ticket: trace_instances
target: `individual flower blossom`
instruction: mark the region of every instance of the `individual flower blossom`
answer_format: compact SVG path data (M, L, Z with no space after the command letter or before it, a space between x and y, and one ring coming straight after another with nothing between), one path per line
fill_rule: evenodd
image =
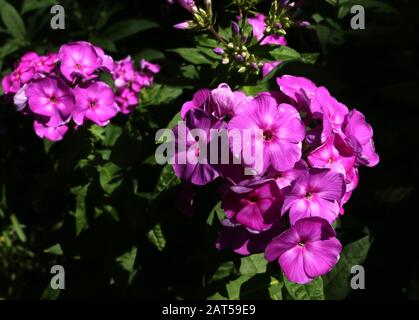
M346 189L344 178L342 174L329 169L317 168L310 168L305 173L298 177L285 193L284 198L284 204L280 213L285 214L289 209L289 216L291 225L295 224L300 219L314 216L324 218L331 224L338 216L340 209L341 200L345 193Z
M182 106L180 113L182 119L185 119L187 112L192 109L199 109L206 110L206 105L210 96L211 91L208 89L199 89L193 96L192 100L185 103Z
M282 202L279 189L275 181L271 180L264 181L263 180L247 188L240 188L239 190L245 192L234 192L238 190L232 188L225 193L222 200L222 207L226 214L227 218L242 225L255 232L260 232L265 231L271 227L274 223L280 219L280 210Z
M233 92L227 84L223 83L218 86L218 88L211 90L210 95L210 100L207 108L209 113L215 118L219 120L230 120L234 115L235 110L238 105L245 99L246 99L246 95L241 91L237 91Z
M25 92L30 110L37 115L48 117L48 121L45 125L56 127L65 123L69 120L74 109L74 97L71 88L69 88L65 82L54 76L35 80L28 85Z
M231 222L231 221L227 219L222 222L223 227L216 241L216 248L219 250L231 250L240 255L249 255L255 253L263 252L272 239L283 232L285 229L281 222L281 221L276 222L272 227L265 231L257 233L251 232L245 227L239 224Z
M130 56L126 57L126 58L116 62L115 65L113 72L113 77L115 82L115 86L118 88L126 87L130 86L130 83L134 80L136 72L134 66L134 64Z
M88 43L84 42L76 42L62 45L59 51L60 68L61 72L67 80L72 81L77 77L80 76L87 79L90 79L94 77L94 72L102 66L102 60L98 54L93 46Z
M300 111L308 113L310 110L311 101L315 94L316 93L317 87L312 81L303 77L299 77L288 75L284 75L277 78L277 83L282 93L292 99L295 104L296 108Z
M174 25L173 26L175 29L184 30L190 29L192 24L190 21L183 21L185 22L181 22Z
M343 133L345 134L346 140L351 146L355 151L357 164L361 165L365 165L371 167L375 166L379 161L379 157L375 150L373 139L373 130L371 126L367 123L363 114L355 109L347 115L344 121L343 128Z
M175 137L175 144L176 150L172 161L175 174L181 179L196 185L204 185L212 181L219 176L216 170L208 163L207 152L209 150L208 146L210 139L211 120L208 114L202 110L193 108L186 113L185 118L185 123L180 123L173 129ZM195 136L192 131L193 129L198 129Z
M44 75L49 74L52 72L56 65L58 61L58 56L56 53L52 53L44 56L38 56L33 62L33 66L36 74L35 75L36 77L40 77L40 74Z
M138 94L133 91L127 88L120 89L117 93L115 98L117 103L120 108L121 113L126 114L128 114L132 112L137 106L139 102L139 100L137 95Z
M51 141L61 141L68 130L68 126L66 125L53 126L49 126L44 123L41 121L35 120L34 123L34 129L36 134L41 138L45 138Z
M76 107L73 113L73 120L78 125L82 125L86 118L98 125L101 126L108 124L109 120L117 114L119 110L115 100L115 96L111 88L104 82L97 81L97 82L83 84L78 86L74 90L74 94L76 98Z
M301 159L302 151L301 152L302 143L305 137L305 130L299 114L295 108L288 104L278 104L272 96L261 94L255 98L242 102L236 110L235 115L229 123L228 127L229 133L234 133L238 130L243 133L240 140L246 140L245 131L252 132L252 140L254 140L252 154L255 155L263 155L263 168L260 168L260 163L246 163L252 166L258 171L265 171L270 164L278 171L284 171L292 168L297 161ZM231 147L233 155L237 156L241 156L245 150L245 146L251 141L239 141L238 144L234 138Z
M315 150L309 153L307 157L308 161L312 166L324 168L329 168L337 172L341 172L345 177L351 173L353 168L355 164L355 155L352 149L346 145L346 144L340 136L336 134L332 134L324 143Z
M297 221L294 226L282 233L271 241L266 248L265 252L265 256L268 261L273 261L277 260L288 280L296 283L303 284L309 283L315 278L323 275L330 271L335 265L338 262L342 248L341 244L337 238L334 230L326 220L316 217L311 217Z
M196 10L196 5L194 0L178 0L178 2L182 7L186 9L186 10L191 12Z
M154 64L144 59L143 58L140 62L140 72L136 73L132 84L132 89L136 92L140 92L140 90L144 87L148 87L152 85L153 83L154 78L155 74L159 73L160 71L160 66L156 64Z

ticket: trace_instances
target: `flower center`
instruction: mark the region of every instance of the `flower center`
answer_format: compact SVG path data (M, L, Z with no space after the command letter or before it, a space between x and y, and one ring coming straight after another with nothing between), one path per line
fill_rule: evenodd
M52 96L51 95L50 100L52 103L56 103L58 100L56 96Z
M298 241L298 246L303 247L305 246L305 242L304 241L300 241L299 243Z
M81 64L77 63L75 64L75 68L79 70L83 68L82 67Z
M96 101L94 100L90 100L89 103L90 108L94 108L96 105Z
M263 138L266 142L267 141L271 140L273 136L271 131L269 130L264 130L263 133Z
M305 196L306 199L310 201L312 198L313 194L311 192L307 192Z

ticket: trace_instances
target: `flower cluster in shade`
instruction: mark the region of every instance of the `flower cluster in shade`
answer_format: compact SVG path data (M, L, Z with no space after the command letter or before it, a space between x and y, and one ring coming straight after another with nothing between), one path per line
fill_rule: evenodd
M332 225L344 212L344 206L359 182L359 166L374 167L380 160L375 150L373 140L373 130L361 112L355 109L350 110L342 103L336 100L324 86L318 86L307 78L285 75L277 79L278 90L249 96L239 91L232 91L226 83L213 90L203 89L195 93L192 100L185 103L181 110L187 137L186 149L175 148L175 158L183 153L198 157L199 153L194 148L195 139L191 133L193 129L201 129L200 139L209 144L214 136L209 134L211 129L223 128L228 131L262 130L264 134L240 145L229 143L230 159L239 157L245 145L251 143L253 151L263 155L263 165L254 176L245 175L245 169L254 169L254 164L247 162L222 164L207 162L189 162L185 164L173 163L173 169L177 176L190 185L218 184L220 192L221 205L226 215L222 230L216 243L216 248L231 250L243 256L264 251L267 260L278 262L289 281L304 284L330 271L338 261L342 247ZM174 130L175 146L180 142L180 123ZM189 198L182 207L187 210L193 201Z
M90 121L100 126L105 126L120 112L125 114L129 113L138 106L138 94L141 89L152 84L154 75L159 72L159 66L143 60L140 63L140 69L136 71L133 60L129 57L120 61L115 61L100 48L84 41L66 43L60 47L58 53L52 53L45 55L39 55L34 52L29 52L22 56L12 72L2 79L3 92L12 99L17 110L23 113L34 117L34 130L39 137L54 141L59 141L63 138L71 126L76 128ZM106 83L100 79L106 73L110 75L113 83Z

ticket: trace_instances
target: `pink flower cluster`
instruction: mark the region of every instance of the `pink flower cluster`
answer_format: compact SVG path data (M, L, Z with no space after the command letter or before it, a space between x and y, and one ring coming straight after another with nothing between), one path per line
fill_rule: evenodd
M224 83L214 90L202 89L195 94L192 101L186 102L182 107L181 116L184 120L186 131L180 130L181 124L174 128L175 144L175 159L182 153L188 155L188 159L199 157L201 150L197 149L193 130L199 128L201 133L199 139L209 145L214 137L209 130L223 128L230 132L253 130L264 133L238 143L229 143L230 160L239 158L245 147L250 144L254 153L263 155L263 164L254 176L245 176L246 169L255 169L255 163L244 161L212 164L208 153L208 161L194 161L184 164L174 163L173 167L178 178L196 185L204 185L216 180L222 183L220 188L222 203L226 216L221 233L215 246L220 249L228 249L243 255L264 251L267 261L277 261L290 281L303 284L330 271L338 261L342 247L331 224L345 212L343 206L349 199L359 180L359 166L374 167L380 160L374 148L372 127L367 123L363 114L355 109L351 110L334 98L325 87L319 87L306 78L285 75L277 79L278 91L266 92L250 97L241 92L234 92ZM177 145L185 137L187 142L185 149L179 149Z
M141 71L135 70L134 65L130 58L116 62L100 48L84 41L80 41L66 44L60 47L59 52L41 56L34 52L28 52L20 60L11 74L5 76L2 80L3 93L12 97L17 110L34 116L34 130L39 137L54 141L62 140L68 130L72 119L76 127L83 125L87 119L100 126L104 126L120 112L129 114L138 104L138 94L141 88L152 85L154 73L159 72L159 67L146 61L141 61ZM102 73L108 73L112 75L116 89L99 79Z

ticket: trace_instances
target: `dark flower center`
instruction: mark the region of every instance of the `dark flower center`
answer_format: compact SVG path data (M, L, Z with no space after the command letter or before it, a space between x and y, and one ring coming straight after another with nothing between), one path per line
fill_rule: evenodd
M82 68L81 64L77 63L76 62L75 68L79 70Z
M298 244L298 246L304 247L305 246L305 242L304 241L300 241Z
M50 100L52 103L56 103L58 100L56 96L52 96L51 95Z
M95 100L91 100L89 103L89 106L92 108L96 106L96 101Z
M271 140L273 136L271 131L269 130L264 130L263 133L263 138L266 142L267 141Z
M311 200L313 195L311 192L307 192L305 196L305 197L307 200Z

